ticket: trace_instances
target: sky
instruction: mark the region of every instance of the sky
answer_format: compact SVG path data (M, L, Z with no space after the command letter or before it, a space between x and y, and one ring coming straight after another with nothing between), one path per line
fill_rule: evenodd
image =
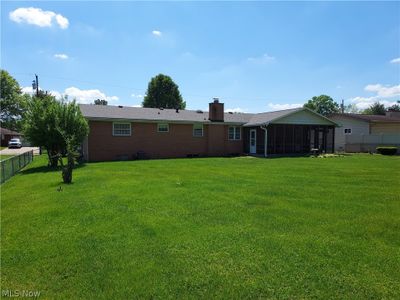
M257 112L278 110L300 106L313 96L327 94L339 103L343 98L346 104L354 104L361 110L378 100L388 106L400 99L400 2L144 2L78 1L64 2L28 1L1 1L1 68L6 70L19 82L24 92L31 93L34 74L38 74L40 88L52 92L55 96L65 95L82 103L91 103L98 98L107 99L110 105L139 106L143 100L150 79L160 73L167 74L178 84L188 109L206 109L213 97L219 97L226 110L237 112Z

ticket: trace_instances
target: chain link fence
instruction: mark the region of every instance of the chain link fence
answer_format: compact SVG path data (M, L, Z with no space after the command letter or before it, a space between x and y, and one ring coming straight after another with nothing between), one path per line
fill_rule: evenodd
M0 182L1 184L13 176L19 171L31 162L33 161L33 150L26 152L19 155L8 158L0 162L1 166Z

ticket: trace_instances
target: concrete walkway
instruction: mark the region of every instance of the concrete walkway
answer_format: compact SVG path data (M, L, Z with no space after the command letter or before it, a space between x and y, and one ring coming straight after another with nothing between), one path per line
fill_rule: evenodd
M11 148L13 149L6 148L0 151L0 155L18 155L33 150L34 155L39 155L39 148L37 147L24 147L20 148Z

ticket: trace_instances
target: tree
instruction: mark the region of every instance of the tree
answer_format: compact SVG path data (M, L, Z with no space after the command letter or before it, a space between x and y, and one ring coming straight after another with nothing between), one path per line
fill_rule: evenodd
M88 135L89 131L88 124L86 120L83 116L78 105L73 101L69 103L65 102L59 103L59 114L58 119L57 130L61 135L66 146L66 150L67 164L64 166L61 153L58 154L62 168L62 176L64 183L72 183L72 171L75 164L75 161L79 155L76 150L81 144L84 138Z
M34 145L44 147L47 151L50 166L57 167L59 161L62 166L64 175L64 166L61 159L63 155L67 155L67 159L70 167L66 170L66 174L70 174L69 178L72 180L72 172L74 152L88 133L88 125L86 120L81 113L78 105L73 101L68 104L66 96L58 102L53 95L41 92L38 97L34 96L27 106L27 110L24 116L24 134ZM70 182L67 175L65 182Z
M399 104L395 104L389 107L388 108L389 112L390 111L400 112L400 106ZM400 103L400 101L397 102Z
M108 102L106 100L102 99L96 99L95 101L94 99L94 104L97 105L108 105Z
M321 95L319 96L315 96L310 99L305 105L304 103L304 107L308 108L322 115L327 116L333 113L335 113L339 112L339 105L329 96L325 95Z
M34 96L28 104L26 112L24 115L24 121L23 132L25 136L33 145L42 147L47 150L49 165L56 168L58 164L58 158L55 156L59 153L65 153L66 146L64 141L57 128L59 112L59 102L52 95L44 93L40 91L39 96Z
M0 89L0 103L1 109L0 118L2 126L9 129L19 131L21 128L21 118L26 106L26 102L27 102L30 96L22 94L21 88L16 80L5 70L1 70Z
M160 108L181 109L185 109L186 103L182 98L181 94L180 94L178 85L174 83L172 79L168 75L159 74L151 79L149 83L146 95L142 104L144 108L145 107Z
M386 111L384 104L378 103L380 102L375 102L368 108L363 111L363 114L374 115L385 115Z
M357 114L361 112L361 110L355 105L357 104L349 104L344 106L344 112L347 113L353 113Z

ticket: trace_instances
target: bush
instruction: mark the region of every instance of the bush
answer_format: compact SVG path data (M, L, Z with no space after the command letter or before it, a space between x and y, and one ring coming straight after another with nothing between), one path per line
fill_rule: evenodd
M377 147L376 149L378 153L382 154L383 155L395 155L397 153L397 149L399 148L395 147Z

